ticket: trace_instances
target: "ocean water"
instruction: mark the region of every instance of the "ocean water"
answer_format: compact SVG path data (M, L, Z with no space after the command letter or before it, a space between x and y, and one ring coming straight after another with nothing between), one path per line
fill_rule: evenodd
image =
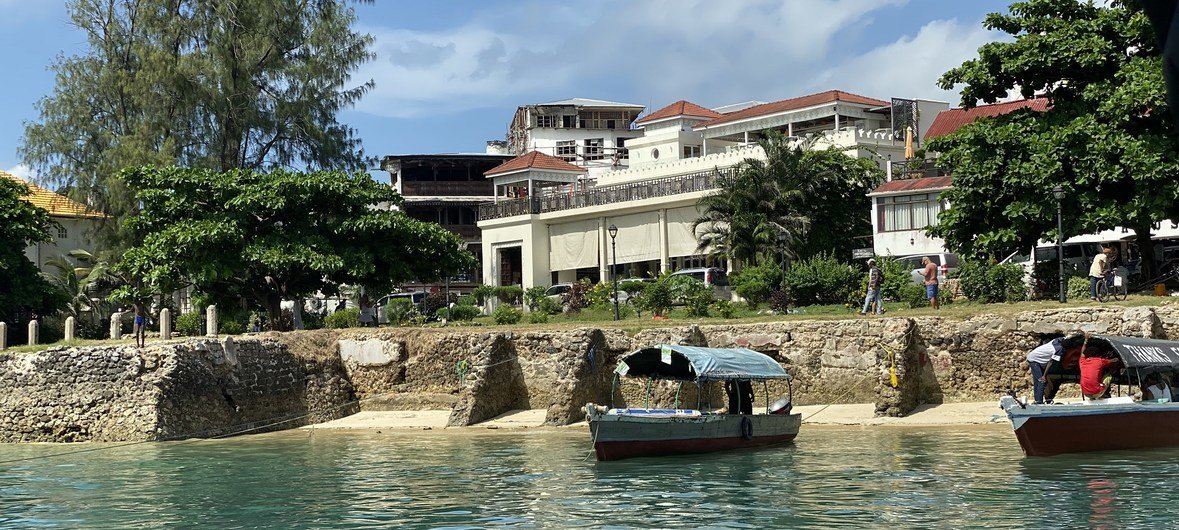
M1090 528L1179 527L1179 450L1115 452L1033 459L1024 458L1009 427L929 428L804 427L793 445L704 455L594 462L585 430L366 432L292 431L221 440L138 444L119 447L92 445L0 445L0 508L0 528L149 528L170 527L243 528L770 528L886 527ZM91 447L99 450L52 458L44 456Z

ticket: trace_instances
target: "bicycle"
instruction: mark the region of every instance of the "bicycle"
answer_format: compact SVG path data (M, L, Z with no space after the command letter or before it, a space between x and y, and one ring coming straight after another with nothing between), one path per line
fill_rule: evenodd
M1126 300L1128 293L1127 287L1121 276L1115 276L1112 272L1108 272L1102 280L1097 283L1096 288L1096 292L1098 301L1103 303L1112 298L1117 301L1122 301Z

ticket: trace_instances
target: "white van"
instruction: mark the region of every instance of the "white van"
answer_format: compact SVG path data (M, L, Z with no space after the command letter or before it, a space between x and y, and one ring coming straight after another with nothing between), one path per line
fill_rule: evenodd
M731 290L726 270L713 267L705 267L703 268L697 268L683 269L673 272L671 276L688 276L700 281L709 286L712 287L714 299L723 300L731 300Z
M1086 271L1092 261L1094 256L1102 252L1102 246L1098 243L1066 243L1062 245L1065 266ZM1057 246L1053 244L1038 245L1038 246L1026 253L1014 253L1002 261L1002 263L1011 263L1023 265L1029 275L1034 272L1035 264L1039 262L1056 260L1057 254Z

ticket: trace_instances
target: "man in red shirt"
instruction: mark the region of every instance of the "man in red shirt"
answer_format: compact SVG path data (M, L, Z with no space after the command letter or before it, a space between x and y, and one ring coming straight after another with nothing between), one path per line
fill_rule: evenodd
M1096 352L1084 351L1079 361L1081 390L1084 397L1092 399L1099 399L1108 397L1113 372L1121 368L1121 359L1098 356Z

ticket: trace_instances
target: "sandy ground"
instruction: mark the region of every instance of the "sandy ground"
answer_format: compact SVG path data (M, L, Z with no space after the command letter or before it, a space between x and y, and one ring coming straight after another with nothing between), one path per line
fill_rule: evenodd
M903 426L941 426L1004 423L1006 419L996 402L976 402L933 405L923 405L907 416L899 418L885 417L875 417L873 404L810 405L796 407L794 411L803 415L803 423L819 425ZM419 411L365 411L340 419L305 427L303 429L359 429L422 430L445 429L450 410L423 410ZM511 411L488 421L464 429L517 429L542 427L547 412L543 409ZM575 428L586 426L584 421L566 427Z

